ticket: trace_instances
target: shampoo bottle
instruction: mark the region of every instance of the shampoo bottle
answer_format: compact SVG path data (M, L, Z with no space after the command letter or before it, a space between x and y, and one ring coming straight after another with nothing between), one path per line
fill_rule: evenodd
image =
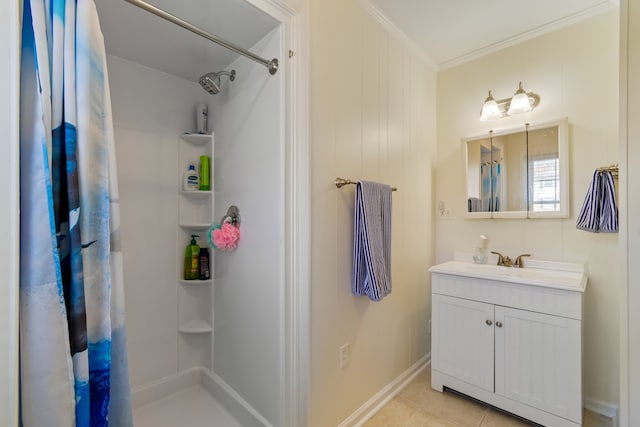
M200 249L199 256L199 280L210 280L210 262L208 249L205 247Z
M186 191L195 191L199 190L199 177L198 173L195 169L195 165L192 163L190 163L188 170L185 172L183 180L183 189Z
M211 189L210 184L210 160L208 156L204 155L200 157L200 172L199 179L200 177L199 191L208 191Z
M196 235L191 235L191 240L190 244L186 248L185 252L184 267L184 280L197 280L199 277L199 262L200 248L197 243L195 238L200 236Z

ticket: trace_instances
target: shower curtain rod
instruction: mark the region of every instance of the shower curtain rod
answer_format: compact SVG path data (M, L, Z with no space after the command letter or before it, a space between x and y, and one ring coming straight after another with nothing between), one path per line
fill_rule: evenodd
M269 60L263 58L230 42L216 36L155 6L140 0L125 0L125 1L186 29L221 46L255 61L263 65L268 68L270 74L273 75L278 71L278 59L276 58Z

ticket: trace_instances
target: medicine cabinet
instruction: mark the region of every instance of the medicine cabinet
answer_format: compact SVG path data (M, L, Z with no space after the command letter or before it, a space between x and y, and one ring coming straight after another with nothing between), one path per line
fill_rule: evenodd
M568 119L563 119L537 124L526 124L517 128L495 131L490 131L483 135L463 139L466 152L466 169L467 185L466 218L567 218L569 214L568 133Z

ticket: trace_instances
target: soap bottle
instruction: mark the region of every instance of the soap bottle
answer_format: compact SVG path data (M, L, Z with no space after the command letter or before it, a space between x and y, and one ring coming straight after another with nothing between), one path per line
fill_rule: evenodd
M204 248L200 248L199 257L199 280L210 280L210 266L209 253L207 247L202 247Z
M191 240L190 244L186 248L185 252L184 267L184 280L197 280L199 277L199 261L200 249L195 238L200 236L196 235L191 235Z
M474 263L479 264L485 264L487 261L487 256L488 238L484 235L480 235L476 246L474 250L473 257Z
M185 172L183 180L183 189L186 191L195 191L199 190L199 177L198 172L196 172L194 163L190 163L188 170Z
M200 176L199 191L210 191L210 158L205 155L202 156L200 156L200 173L199 178Z

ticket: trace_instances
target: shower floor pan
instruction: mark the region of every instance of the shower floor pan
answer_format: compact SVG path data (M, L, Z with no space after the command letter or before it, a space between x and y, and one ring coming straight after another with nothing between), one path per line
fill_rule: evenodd
M165 378L150 384L134 388L132 392L134 425L140 427L261 427L265 424L259 420L260 416L229 387L226 383L206 369L194 368L171 377Z
M199 385L195 385L134 410L134 426L139 427L202 427L206 426L227 427L242 427L242 425L231 416L218 401L214 399L208 391Z

